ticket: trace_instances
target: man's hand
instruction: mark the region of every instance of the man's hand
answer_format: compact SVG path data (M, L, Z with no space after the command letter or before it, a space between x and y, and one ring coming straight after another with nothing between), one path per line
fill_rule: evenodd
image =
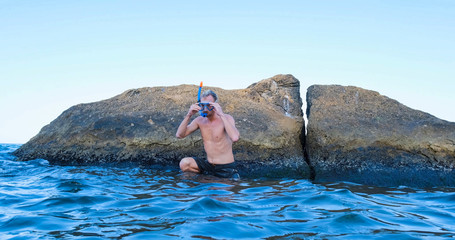
M187 114L187 116L191 117L193 115L199 111L200 109L201 111L201 109L198 104L199 103L195 103L191 105Z
M214 111L216 115L217 114L219 116L223 116L224 114L221 107L218 103L214 102L215 103L210 103L210 106L214 108L213 109L212 111Z

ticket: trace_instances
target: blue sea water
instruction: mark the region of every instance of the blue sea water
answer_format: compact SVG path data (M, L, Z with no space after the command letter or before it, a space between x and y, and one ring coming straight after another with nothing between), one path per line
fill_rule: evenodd
M42 159L25 162L17 162L10 153L21 145L0 144L0 239L290 239L455 239L455 188L418 189L405 187L383 188L343 182L327 183L313 183L304 179L243 179L236 181L205 176L185 174L176 171L138 168L124 168L85 166L55 166Z

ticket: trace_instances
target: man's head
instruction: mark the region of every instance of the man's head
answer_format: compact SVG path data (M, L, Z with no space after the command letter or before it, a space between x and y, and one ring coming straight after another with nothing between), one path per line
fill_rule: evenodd
M208 102L209 103L212 103L217 101L218 99L217 94L211 90L207 90L202 93L201 102L199 105L201 108L201 115L204 116L210 116L213 114L212 109L213 111L213 107L209 106Z

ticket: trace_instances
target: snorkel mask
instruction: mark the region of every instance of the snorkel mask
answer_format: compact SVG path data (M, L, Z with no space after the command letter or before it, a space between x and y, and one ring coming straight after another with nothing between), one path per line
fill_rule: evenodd
M208 111L212 111L214 107L212 106L211 108L210 103L206 102L201 102L201 91L203 83L201 81L198 93L198 104L201 108L201 111L200 109L199 114L203 117L207 117L207 113L203 113L204 109L207 109Z
M214 107L209 105L211 104L207 102L202 103L201 101L198 105L201 107L201 110L199 111L201 116L206 117L207 117L207 113L202 112L206 109L209 111L212 111Z

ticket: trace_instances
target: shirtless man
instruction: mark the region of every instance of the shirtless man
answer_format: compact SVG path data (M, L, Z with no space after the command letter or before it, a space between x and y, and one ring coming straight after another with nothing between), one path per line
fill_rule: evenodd
M184 138L198 129L200 129L207 158L206 160L200 159L196 159L192 157L186 157L181 160L179 165L182 171L208 174L220 177L231 178L238 178L238 174L235 165L232 149L232 144L239 139L239 132L235 126L235 122L232 116L223 113L221 106L217 102L217 94L210 90L207 90L202 94L201 103L208 103L207 106L197 103L191 105L187 114L179 126L176 135L177 138ZM208 115L205 117L199 116L189 123L192 116L201 110Z

